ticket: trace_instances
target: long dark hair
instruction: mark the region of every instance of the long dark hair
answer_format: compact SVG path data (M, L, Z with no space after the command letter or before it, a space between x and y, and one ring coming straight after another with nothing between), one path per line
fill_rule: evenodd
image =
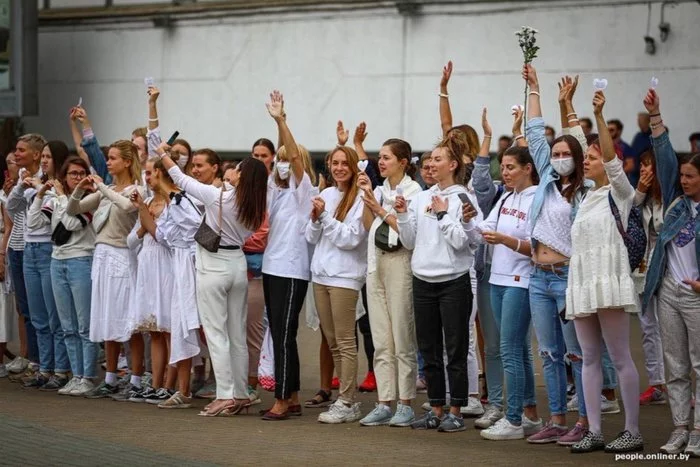
M411 179L415 179L416 167L411 163L412 155L412 149L409 143L403 140L396 138L392 138L385 141L382 146L388 146L392 154L394 154L399 161L406 160L407 163L405 168L405 172Z
M45 147L48 146L51 153L51 157L53 162L54 170L54 176L57 177L59 172L70 155L70 151L65 143L59 140L53 140L46 143ZM42 182L46 182L48 179L48 174L43 174L42 178Z
M575 137L570 135L563 135L553 140L552 147L560 142L565 142L568 146L574 162L574 171L568 177L570 183L566 188L562 190L562 184L561 179L556 180L556 184L562 195L571 204L576 193L584 184L584 168L583 170L584 154L581 145ZM599 137L592 134L586 137L589 145Z
M239 222L252 231L257 231L260 227L264 220L266 215L267 189L267 183L268 173L264 164L260 161L252 157L248 157L239 164L240 172L240 178L236 190L235 204L237 209Z
M662 203L662 196L660 184L658 180L657 167L654 155L652 150L648 150L640 155L640 164L650 165L654 176L651 186L648 193L652 198L654 200L659 203Z
M533 185L538 185L540 180L534 161L531 156L528 147L512 146L505 150L503 154L500 159L502 160L502 157L509 156L515 158L518 164L524 167L530 164L532 168L531 174L531 178Z

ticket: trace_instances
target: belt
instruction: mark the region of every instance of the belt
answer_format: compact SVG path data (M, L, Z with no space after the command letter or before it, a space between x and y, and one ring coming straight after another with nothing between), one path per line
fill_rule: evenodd
M544 271L552 272L556 274L563 272L563 268L569 266L569 260L565 260L560 262L548 264L538 263L531 261L531 265L534 267Z
M221 245L220 244L219 249L228 250L239 250L241 247L237 245Z

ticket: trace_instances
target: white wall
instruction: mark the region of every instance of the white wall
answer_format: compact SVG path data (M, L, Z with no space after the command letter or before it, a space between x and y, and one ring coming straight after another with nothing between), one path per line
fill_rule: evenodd
M510 106L523 101L522 57L513 31L526 24L539 29L540 56L534 61L541 79L545 118L558 128L556 79L564 72L582 74L576 104L581 115L591 115L592 78L605 76L609 81L606 118L620 117L627 125L623 136L630 141L636 131L636 113L642 109L641 100L652 75L659 77L664 117L678 150L688 150L687 135L700 129L697 109L700 102L700 60L697 52L700 41L700 4L684 3L666 10L666 19L673 27L668 42L658 41L659 4L653 7L652 32L657 38L658 50L655 56L644 54L644 38L647 20L647 5L570 7L476 14L473 7L451 6L451 14L430 8L422 17L407 19L390 10L316 15L265 16L180 22L171 30L156 29L149 23L44 27L40 29L40 117L27 118L27 128L53 138L69 140L67 113L81 95L102 144L127 136L134 127L145 125L147 108L143 77L152 75L162 90L160 109L165 134L176 129L196 147L208 146L221 150L245 150L261 135L276 140L275 126L263 106L269 92L276 87L285 93L289 122L299 142L314 150L325 150L334 144L335 122L341 117L350 128L365 119L368 125L368 149L376 149L388 137L404 137L416 150L430 148L439 136L438 89L442 65L450 58L456 63L450 91L455 123L467 122L480 129L481 105L487 105L495 134L511 132Z

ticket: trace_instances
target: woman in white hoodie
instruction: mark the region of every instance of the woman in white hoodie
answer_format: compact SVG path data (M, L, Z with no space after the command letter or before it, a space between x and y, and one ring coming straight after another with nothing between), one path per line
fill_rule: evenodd
M339 397L327 412L320 414L318 420L323 423L341 423L357 421L360 417L359 403L355 403L357 368L357 348L355 342L355 326L356 308L359 292L364 284L367 270L366 253L367 244L366 231L362 221L363 203L357 185L359 170L357 152L343 145L333 150L330 160L330 171L337 185L327 188L312 200L311 221L306 225L305 235L308 242L316 245L311 265L311 270L315 301L319 316L321 327L329 345L340 381Z
M542 424L537 414L531 351L529 347L531 315L528 288L531 269L530 260L531 248L528 215L536 191L539 178L528 148L516 146L505 150L501 160L501 169L504 183L509 191L505 191L484 222L477 226L470 220L465 226L471 236L478 238L477 232L481 234L483 242L493 245L491 273L489 279L492 309L500 334L500 347L505 375L507 406L505 417L481 433L482 438L494 440L523 439L526 431L530 434L540 430Z
M398 238L396 213L393 208L398 195L410 198L423 190L410 176L416 169L411 165L412 151L408 143L399 139L388 139L380 149L378 167L384 182L372 192L370 179L364 172L359 175L359 186L363 192L364 209L363 222L369 233L368 259L367 293L368 297L368 312L374 347L374 371L377 383L379 401L374 410L359 422L366 426L390 425L406 427L415 420L411 402L416 396L416 348L412 296L411 251L403 246ZM396 406L396 413L392 414L391 403L397 399L397 385L400 403Z
M468 323L472 308L468 272L474 261L475 243L471 241L460 223L462 196L476 206L476 200L470 198L465 187L458 182L462 180L464 167L462 156L466 151L464 139L453 133L445 137L433 152L430 168L436 185L408 200L403 196L397 196L395 206L398 217L399 238L405 247L414 250L411 262L413 274L413 296L418 346L424 360L424 368L428 389L428 398L432 410L411 425L415 429L436 429L443 432L463 431L465 427L459 408L467 405L468 393L467 359L469 334ZM447 370L451 396L449 414L444 415L443 407L446 402L445 366L443 360L443 344L448 357Z

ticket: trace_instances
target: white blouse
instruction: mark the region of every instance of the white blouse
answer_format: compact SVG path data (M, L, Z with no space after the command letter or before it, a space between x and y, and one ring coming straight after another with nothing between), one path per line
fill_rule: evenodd
M194 251L196 244L194 237L202 222L202 215L195 203L184 191L174 195L174 196L162 215L163 221L157 224L156 233L156 240L172 249L191 249Z
M599 308L623 308L627 312L638 312L638 297L631 275L628 253L611 211L608 196L610 192L621 214L623 226L626 229L635 193L622 168L622 163L617 157L603 164L611 184L593 190L589 190L578 211L572 227L572 253L570 264L566 297L566 319L582 318L596 313Z
M571 257L571 235L572 221L571 216L572 206L556 187L552 186L545 195L544 203L536 223L532 234L532 238L561 254L567 257Z

